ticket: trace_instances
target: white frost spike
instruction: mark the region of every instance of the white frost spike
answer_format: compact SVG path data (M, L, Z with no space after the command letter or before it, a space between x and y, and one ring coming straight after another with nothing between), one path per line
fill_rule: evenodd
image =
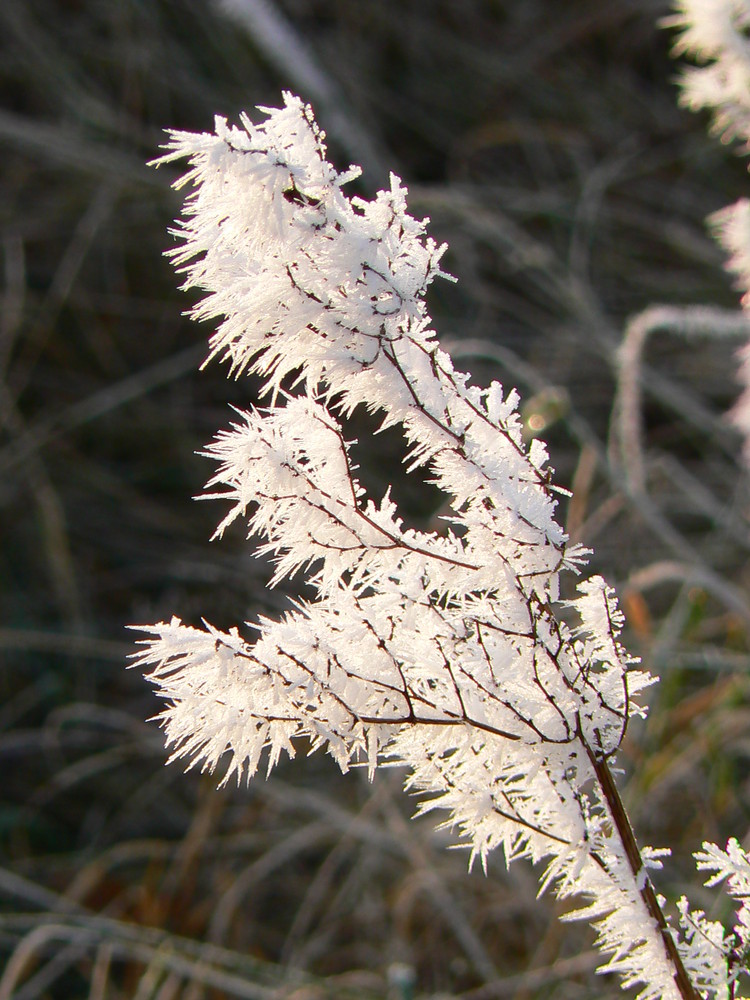
M650 681L618 642L622 619L612 590L599 576L580 584L572 627L557 601L560 573L583 565L586 550L570 546L555 516L555 496L542 444L524 445L516 390L474 387L437 345L423 297L443 253L406 209L406 190L397 178L371 201L347 197L341 187L357 170L341 175L326 161L324 141L308 106L287 93L282 110L266 109L262 125L241 117L241 129L217 119L216 134L172 133L162 164L187 157L189 170L176 186L191 185L171 256L186 281L204 294L192 315L217 322L210 355L226 358L234 375L247 370L262 376L267 407L243 413L204 452L219 465L203 496L230 502L217 534L239 516L277 563L272 582L303 571L316 596L277 621L261 620L254 643L209 627L194 629L176 620L149 626L133 663L145 669L166 705L159 718L174 756L213 771L223 758L239 781L293 753L295 738L328 750L342 769L363 762L371 775L379 761L406 766L406 786L423 795L422 811L440 808L483 866L497 847L508 861L522 856L543 864L542 887L583 902L578 914L593 922L609 969L640 989L640 1000L698 999L678 977L680 961L671 938L655 929L662 913L644 872L660 854L650 850L640 859L609 768L631 716L644 714L637 697ZM342 419L360 405L404 433L406 467L420 466L449 499L448 531L442 535L405 528L391 494L370 499L354 475L353 446L342 431Z
M736 139L747 141L750 137L750 45L746 34L750 25L750 4L745 0L678 0L675 4L676 14L664 19L665 26L678 28L681 32L674 46L674 55L690 54L702 65L685 70L681 78L682 93L681 102L692 110L707 108L714 112L714 130L727 142Z

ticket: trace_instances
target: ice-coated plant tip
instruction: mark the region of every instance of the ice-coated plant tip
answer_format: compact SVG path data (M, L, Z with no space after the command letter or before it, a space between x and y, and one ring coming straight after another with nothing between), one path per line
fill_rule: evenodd
M217 118L215 134L173 132L158 164L187 159L188 170L175 186L190 187L171 256L185 283L205 293L192 315L217 323L209 355L227 361L231 375L252 372L263 378L264 407L240 413L204 452L218 464L205 493L230 505L216 533L240 516L276 565L271 584L302 571L316 594L277 621L261 619L255 639L172 621L149 626L133 663L145 670L166 705L159 717L173 756L210 771L224 764L223 781L249 779L260 767L269 770L303 738L329 752L344 771L354 762L403 764L407 788L422 795L421 811L440 809L483 866L492 850L541 864L541 886L583 902L569 917L592 921L606 963L643 1000L734 996L732 957L745 939L680 906L681 935L668 923L648 875L667 851L638 848L610 768L631 718L645 714L642 692L653 680L619 644L622 619L613 590L598 576L583 580L566 610L559 601L559 574L582 569L587 552L569 543L555 517L556 495L543 444L523 442L516 390L474 387L436 342L424 301L426 287L439 275L442 251L406 209L406 190L397 177L371 201L348 197L342 188L358 171L339 172L327 161L324 137L307 105L286 93L282 109L266 109L259 125L243 114L239 128ZM390 495L370 498L359 481L340 418L362 406L403 431L407 467L420 467L450 499L447 533L407 530ZM700 859L744 899L739 872L749 862L738 846L726 855L708 846Z

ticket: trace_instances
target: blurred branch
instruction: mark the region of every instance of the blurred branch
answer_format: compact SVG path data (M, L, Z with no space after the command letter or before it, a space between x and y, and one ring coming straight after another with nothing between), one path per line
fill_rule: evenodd
M243 27L252 38L261 54L278 70L285 84L316 105L316 114L326 122L326 130L355 164L364 168L365 174L363 180L366 187L374 189L388 177L392 157L380 149L371 131L363 129L350 108L341 87L321 63L290 22L270 0L215 0L218 8L227 16Z
M140 926L91 914L66 915L56 912L37 914L0 914L0 931L17 938L18 942L0 979L0 1000L10 1000L19 996L18 988L28 962L36 956L50 954L50 947L60 941L77 947L77 957L93 953L104 944L108 947L112 960L127 960L148 964L154 961L188 981L197 982L243 1000L280 1000L307 986L327 997L354 1000L368 995L360 989L355 992L337 986L333 979L320 980L298 973L290 973L273 964L211 944L205 944L155 928Z
M689 339L697 336L711 338L747 338L750 327L747 317L741 311L695 306L681 307L656 305L631 318L627 323L617 355L617 390L614 402L609 445L610 464L621 469L630 490L636 495L646 491L646 476L642 435L642 411L641 384L643 380L643 352L648 338L658 331L666 331Z
M206 353L203 342L193 345L171 356L104 388L61 412L50 417L41 419L18 435L14 443L0 451L0 475L28 462L31 456L60 436L88 423L146 394L159 386L174 381L193 369Z
M111 145L92 141L86 134L79 130L65 125L32 119L0 108L0 136L5 142L31 154L36 158L49 161L64 168L98 176L112 175L135 184L155 188L164 186L163 181L147 168L145 162L129 153L117 151Z
M76 657L84 656L122 663L127 655L133 650L130 644L83 635L66 634L33 629L0 628L0 650L46 652Z

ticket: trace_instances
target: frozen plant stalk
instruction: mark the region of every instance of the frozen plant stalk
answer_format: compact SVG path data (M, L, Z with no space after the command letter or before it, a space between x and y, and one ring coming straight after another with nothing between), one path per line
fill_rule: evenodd
M227 360L233 375L252 370L264 379L266 407L242 413L205 451L218 464L206 495L230 503L217 535L238 516L276 561L273 583L302 569L317 594L278 621L261 620L256 641L172 621L142 628L149 634L135 658L167 704L160 717L173 756L213 771L226 754L225 780L245 778L295 752L296 737L327 749L344 771L354 761L405 764L408 788L423 795L422 811L443 808L482 864L498 846L508 861L522 856L543 864L542 886L584 901L574 916L590 919L608 960L601 969L620 973L624 985L639 985L641 1000L688 998L727 996L728 968L722 934L708 952L701 932L681 944L668 926L648 875L664 852L638 849L609 768L631 717L645 712L639 695L652 678L636 668L617 640L622 621L611 588L598 576L580 583L573 628L559 617L558 574L582 566L586 552L569 544L555 517L555 498L542 444L523 444L515 390L473 387L436 343L423 300L443 252L406 211L406 192L397 177L371 201L346 197L341 187L359 171L338 172L326 161L323 135L305 104L287 93L281 110L263 109L267 120L256 126L244 115L239 128L217 118L215 135L173 132L160 163L186 158L190 167L176 186L191 186L170 254L188 286L206 293L193 317L218 322L209 355ZM408 467L422 467L451 501L448 532L440 536L404 528L391 497L369 498L359 483L339 417L363 406L405 434Z

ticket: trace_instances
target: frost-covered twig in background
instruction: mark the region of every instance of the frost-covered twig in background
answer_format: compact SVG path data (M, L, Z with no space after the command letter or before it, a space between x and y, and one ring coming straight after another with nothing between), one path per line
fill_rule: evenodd
M618 374L609 444L610 463L621 468L629 491L636 495L645 493L647 478L642 436L641 368L645 343L656 331L667 330L689 339L700 337L747 337L750 330L747 318L737 311L701 306L676 307L663 305L650 307L630 319L626 326L618 355Z
M247 32L264 58L277 67L280 75L309 100L314 102L320 113L325 115L329 135L333 137L347 156L353 157L373 175L382 179L388 175L388 165L385 155L373 137L363 128L348 104L345 88L327 70L325 64L316 58L312 48L282 12L277 4L264 0L214 0L218 9Z
M750 25L750 4L745 0L679 0L675 5L676 13L664 20L664 26L678 29L680 33L673 47L673 55L688 55L701 65L684 69L680 79L682 104L694 111L706 109L713 113L712 130L726 143L741 141L743 154L750 150L750 41L747 36ZM744 198L712 215L709 222L718 240L729 254L727 268L737 275L737 283L743 294L742 303L746 312L750 307L750 200ZM733 423L743 435L745 464L750 466L750 343L738 353L740 365L737 377L743 390L732 412Z
M188 627L178 619L142 628L149 634L135 658L167 704L160 717L175 758L213 771L226 754L225 780L250 778L261 765L269 770L298 743L327 749L344 771L352 762L405 764L407 787L423 795L422 812L442 808L484 866L492 850L542 863L542 887L584 902L572 916L591 920L612 970L644 1000L727 996L730 967L723 937L706 944L699 919L683 908L688 933L682 942L668 923L648 875L666 852L638 847L610 769L631 717L644 714L641 692L652 680L619 645L622 620L613 591L599 576L583 581L568 608L558 600L559 575L582 567L587 552L569 544L555 517L555 491L541 442L524 445L515 390L474 387L437 345L424 302L425 289L440 272L442 251L406 211L406 191L397 177L371 201L346 197L341 187L359 171L338 172L326 161L324 139L308 107L287 93L282 110L268 109L260 126L243 116L239 128L217 118L215 134L172 133L162 164L187 157L190 167L176 186L193 185L174 233L183 242L170 253L189 286L205 292L194 318L218 321L209 356L226 359L234 376L248 370L262 376L267 407L243 412L205 451L219 465L205 495L230 502L216 534L240 516L277 565L272 583L302 570L317 594L278 621L261 620L252 644L233 631ZM407 530L390 495L370 499L356 477L353 446L340 421L361 405L404 433L407 468L421 467L451 501L444 534Z

